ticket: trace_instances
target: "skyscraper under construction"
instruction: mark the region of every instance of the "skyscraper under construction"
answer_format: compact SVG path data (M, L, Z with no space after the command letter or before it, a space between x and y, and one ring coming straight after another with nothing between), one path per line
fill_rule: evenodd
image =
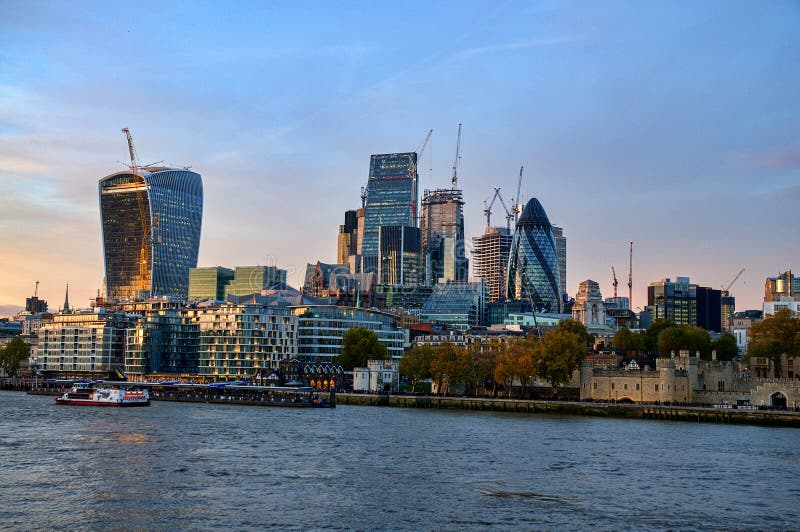
M463 198L461 189L453 188L451 189L425 190L422 201L422 215L420 226L422 233L422 244L425 266L425 284L430 285L441 279L464 281L468 279L468 261L465 256L464 237Z
M472 252L473 272L475 277L483 279L486 284L490 303L505 298L505 285L509 255L512 239L510 231L505 227L487 227L484 234L473 238L473 248Z

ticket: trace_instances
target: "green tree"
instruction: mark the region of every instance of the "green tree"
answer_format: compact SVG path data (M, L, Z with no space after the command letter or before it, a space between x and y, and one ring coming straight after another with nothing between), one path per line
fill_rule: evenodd
M426 345L417 345L405 353L400 362L400 373L412 380L412 391L414 393L417 381L431 377L431 365L434 355L434 349Z
M617 331L612 339L612 345L614 349L621 351L627 354L645 351L646 344L644 335L633 333L627 328L623 327Z
M379 341L377 335L374 331L363 328L357 328L346 331L342 340L342 353L336 358L336 362L342 366L344 370L351 371L356 367L362 367L366 366L367 360L382 360L388 358L387 350L386 346Z
M535 361L538 376L548 381L551 385L555 394L557 386L568 382L582 360L586 357L587 351L579 336L573 332L555 329L544 334L536 346Z
M800 321L790 309L781 309L773 315L751 325L749 331L748 351L746 359L748 360L752 357L766 357L773 361L777 378L783 378L782 372L781 355L794 356L800 356Z
M692 357L699 351L702 359L710 359L711 344L708 332L701 328L688 325L683 325L679 327L670 327L665 329L659 334L658 341L658 352L661 357L669 357L673 352L677 354L682 350L688 351Z
M0 365L6 374L13 377L17 375L19 368L20 362L27 359L30 353L30 346L20 338L14 338L7 344L5 348L0 348Z
M713 341L711 345L711 350L716 351L717 359L723 361L728 361L732 360L737 356L739 352L735 337L729 333L723 333L718 339Z
M450 390L450 386L454 383L465 381L466 371L466 361L467 355L465 350L451 343L445 342L435 349L435 353L432 360L431 367L431 374L437 385L438 393L446 395Z
M648 353L656 353L658 350L658 342L660 334L665 330L676 327L676 326L671 320L660 318L655 320L647 327L645 335L645 348Z

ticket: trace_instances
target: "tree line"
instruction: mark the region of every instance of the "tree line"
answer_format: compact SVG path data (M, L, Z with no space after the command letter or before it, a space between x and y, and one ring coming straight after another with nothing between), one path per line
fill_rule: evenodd
M677 325L668 319L657 319L645 330L635 332L623 327L616 332L612 339L612 346L615 350L628 356L643 355L656 355L660 357L669 357L673 352L677 354L683 350L689 351L693 357L699 351L701 359L712 360L712 352L716 352L717 360L727 361L732 360L738 355L738 349L735 338L729 332L722 333L718 339L712 341L708 332L703 328L687 325Z
M589 351L594 339L587 333L583 324L571 319L560 321L557 326L538 337L534 335L507 340L493 339L486 343L476 342L464 348L447 342L435 347L418 345L407 351L400 363L400 374L411 380L413 392L420 381L430 379L436 384L438 393L445 394L451 393L457 386L463 385L465 393L469 395L490 394L496 397L501 389L511 398L515 383L519 383L518 395L522 396L528 384L535 379L546 380L555 392L558 386L567 383Z

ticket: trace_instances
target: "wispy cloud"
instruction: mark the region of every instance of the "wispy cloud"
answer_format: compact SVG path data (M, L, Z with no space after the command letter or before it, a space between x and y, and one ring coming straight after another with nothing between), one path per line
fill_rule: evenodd
M800 168L800 142L795 144L778 148L756 151L752 151L741 153L739 157L751 166L761 168L794 169Z
M574 35L563 36L508 43L503 43L466 49L457 53L458 56L465 57L497 52L521 50L565 44L578 41L580 38Z

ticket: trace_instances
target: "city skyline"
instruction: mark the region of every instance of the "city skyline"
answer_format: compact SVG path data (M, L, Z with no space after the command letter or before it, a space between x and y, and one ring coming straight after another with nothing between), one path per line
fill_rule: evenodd
M484 232L483 201L499 185L507 199L514 194L518 165L525 164L523 199L537 197L569 238L567 293L574 297L582 280L597 280L604 297L612 296L611 265L622 280L627 273L628 241L635 240L633 308L645 306L648 284L666 277L686 276L713 289L729 283L743 266L747 269L732 290L738 309L761 308L765 278L798 266L800 241L791 216L800 200L799 111L792 101L800 88L800 74L791 67L800 53L798 4L775 2L769 7L729 2L681 7L610 3L601 5L564 3L444 4L432 8L439 15L407 21L393 18L393 27L372 27L392 10L374 5L355 13L322 4L310 4L320 17L309 21L301 8L234 6L223 13L208 6L185 13L177 7L150 8L196 28L197 38L186 42L166 28L138 23L133 7L97 5L80 13L67 6L3 2L0 13L0 306L22 307L38 280L41 299L60 302L69 282L73 306L83 307L103 284L102 242L96 193L97 179L121 169L127 153L120 127L130 127L142 161L189 167L203 175L206 203L198 266L261 264L287 269L289 284L300 286L306 262L334 262L341 212L359 206L359 189L368 181L368 155L416 150L430 127L435 131L419 165L419 190L448 187L459 121L464 124L458 184L464 191L465 242ZM291 34L285 29L302 21L315 36ZM227 74L209 79L210 66ZM148 43L132 37L147 30ZM413 33L419 42L400 39Z

